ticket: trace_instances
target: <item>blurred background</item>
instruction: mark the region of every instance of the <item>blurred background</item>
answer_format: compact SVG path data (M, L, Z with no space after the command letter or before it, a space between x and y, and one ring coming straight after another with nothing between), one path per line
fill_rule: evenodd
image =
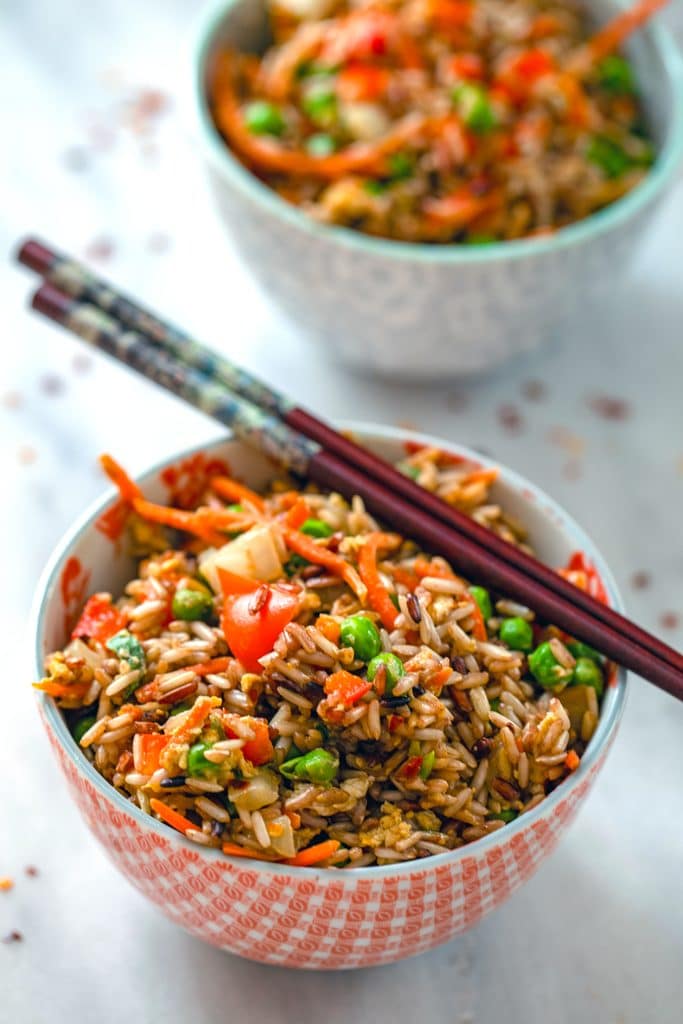
M30 691L31 655L24 637L33 588L54 543L78 513L104 489L95 456L109 449L134 473L174 449L215 435L217 426L26 313L27 276L8 264L19 238L31 232L75 254L143 301L328 417L406 423L486 452L536 481L583 523L611 564L632 616L676 646L683 644L683 409L681 405L683 296L683 184L679 183L660 208L628 280L595 308L576 295L577 316L552 344L483 378L431 386L397 384L342 370L280 319L243 267L218 221L186 114L190 75L189 39L204 5L173 0L10 1L4 4L0 45L3 137L0 296L5 331L0 351L0 524L5 545L0 604L7 648L0 741L5 766L0 803L0 875L14 878L14 889L0 893L0 1018L17 1021L124 1020L210 1021L226 1011L247 1021L350 1020L412 1021L416 1008L454 1024L499 1020L628 1022L680 1020L683 931L679 870L683 849L679 784L683 707L635 679L619 740L599 784L561 848L522 891L467 936L416 960L352 976L307 975L249 964L202 945L172 926L111 870L71 804L41 731ZM676 32L683 32L680 2L663 17Z

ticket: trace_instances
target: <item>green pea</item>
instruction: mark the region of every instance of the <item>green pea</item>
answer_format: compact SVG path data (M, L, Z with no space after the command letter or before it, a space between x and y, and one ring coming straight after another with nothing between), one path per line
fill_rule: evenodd
M300 532L315 538L326 538L331 536L334 531L326 522L316 518L309 518L304 522L300 528Z
M357 658L363 661L368 662L381 652L381 641L379 632L373 622L367 617L360 615L354 615L344 620L341 626L340 635L340 645L346 647L352 647Z
M404 180L411 177L414 173L415 165L414 159L408 154L398 152L391 155L388 161L391 181L395 181Z
M190 748L188 754L188 773L192 776L200 776L216 770L216 765L206 759L204 755L206 750L210 749L210 745L202 742L196 742Z
M497 813L491 814L490 817L495 820L500 820L506 823L510 823L517 817L519 812L511 808L509 809L504 809Z
M476 585L468 587L470 596L474 599L480 610L485 621L487 621L491 618L493 613L492 604L489 592L484 588Z
M391 693L399 678L405 674L405 669L401 660L395 654L387 652L382 652L371 659L367 667L367 679L372 682L375 678L380 665L384 665L385 669L386 689L387 693Z
M485 90L482 86L472 83L466 83L457 86L452 93L453 100L467 127L477 134L485 134L495 128L497 123L493 108Z
M602 662L602 655L592 647L580 641L574 641L566 645L568 649L575 659L584 658L588 658L598 663Z
M336 143L333 137L326 133L317 133L310 136L306 141L306 149L309 154L318 157L325 157L335 152L336 148Z
M429 777L433 769L436 757L436 752L432 750L424 756L421 764L419 773L420 777L423 781Z
M85 734L94 724L96 720L96 715L88 715L75 722L71 730L74 739L79 745L82 738Z
M556 658L548 641L539 645L528 657L529 668L533 676L540 685L547 689L552 689L567 683L571 678L573 669L568 669L562 666Z
M627 95L635 93L635 80L632 68L628 61L615 53L604 58L598 65L598 72L600 83L606 90L616 95Z
M191 621L203 619L213 611L214 604L212 596L203 590L191 588L180 588L175 591L172 603L172 613L175 618L187 621Z
M296 778L303 779L320 784L330 783L336 775L339 767L339 761L337 757L322 748L317 748L301 756L289 760L282 765L279 770L287 778Z
M251 133L257 135L266 135L281 136L285 128L285 121L278 107L268 101L256 100L247 105L244 115L245 124Z
M335 93L326 88L324 89L312 89L303 97L302 106L304 111L313 123L324 128L334 123L337 111L337 101Z
M598 699L602 696L604 688L604 680L602 671L600 667L592 658L580 657L576 662L573 672L572 680L572 684L592 687L596 692Z
M500 640L513 650L524 651L530 651L533 647L533 631L530 623L520 617L513 617L504 619L500 626L499 633Z

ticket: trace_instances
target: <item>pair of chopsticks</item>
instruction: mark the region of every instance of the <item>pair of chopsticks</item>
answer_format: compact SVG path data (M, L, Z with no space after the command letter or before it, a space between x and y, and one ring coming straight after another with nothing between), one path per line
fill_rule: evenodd
M462 573L533 609L544 621L552 623L675 696L683 700L683 655L565 580L561 576L424 489L382 459L353 442L264 383L125 296L77 262L31 238L22 244L17 259L44 279L30 300L32 308L222 423L238 437L273 458L286 469L348 496L359 493L372 513L452 562Z

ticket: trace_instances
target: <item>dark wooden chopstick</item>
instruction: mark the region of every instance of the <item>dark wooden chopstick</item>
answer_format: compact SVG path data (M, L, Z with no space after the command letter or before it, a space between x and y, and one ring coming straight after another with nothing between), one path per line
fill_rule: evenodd
M336 431L315 416L225 358L214 353L188 335L124 295L78 262L57 252L35 238L22 243L17 259L72 297L87 301L109 313L120 323L145 335L155 344L189 366L208 375L242 398L273 413L296 431L316 442L324 449L377 480L411 503L418 505L469 540L517 569L615 631L621 633L683 673L683 655L567 581L554 571L429 492L385 461Z
M683 674L624 634L616 632L574 604L452 530L418 506L411 504L381 483L295 431L263 409L235 395L201 371L191 368L138 332L130 330L97 307L74 298L50 284L43 284L32 297L33 308L138 372L218 420L253 445L291 469L347 496L361 494L371 512L445 557L469 577L480 579L497 592L514 598L533 608L540 617L601 650L606 656L632 670L678 698L683 700Z

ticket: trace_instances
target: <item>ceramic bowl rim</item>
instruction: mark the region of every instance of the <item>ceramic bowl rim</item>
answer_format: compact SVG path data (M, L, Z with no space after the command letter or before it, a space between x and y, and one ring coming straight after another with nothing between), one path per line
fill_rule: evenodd
M208 110L204 92L204 75L206 60L216 32L229 9L244 0L217 0L201 16L194 34L192 54L192 118L204 151L209 161L240 193L278 221L320 241L372 257L413 261L426 265L500 264L509 260L530 259L570 249L620 226L655 200L671 180L683 156L683 59L670 32L658 23L651 24L643 31L653 45L672 90L672 103L667 115L667 139L651 170L633 190L600 211L547 237L497 243L484 246L446 245L442 246L378 239L347 228L320 224L281 198L240 163L218 133ZM617 10L624 5L611 1Z
M355 879L398 877L429 871L502 845L553 811L569 794L570 790L581 786L609 748L622 714L627 690L627 672L620 668L616 685L609 686L598 727L576 771L539 804L501 829L470 844L445 853L398 864L356 868L351 875ZM352 421L339 424L339 428L352 430L365 441L405 443L411 441L463 455L486 466L498 466L501 481L522 497L528 494L552 519L561 523L561 532L570 536L580 550L587 551L598 567L614 608L623 612L623 602L611 572L599 550L588 535L561 506L538 487L513 470L461 444L407 429L363 422ZM94 766L76 746L56 703L44 693L36 693L45 718L73 766L116 811L133 818L141 829L154 831L162 838L212 862L244 866L244 861L224 856L220 850L204 847L192 842L129 802L98 773ZM42 640L47 606L66 557L75 543L111 503L117 492L109 489L85 510L59 540L38 582L30 618L30 634L34 647L34 669L39 679L43 670ZM314 877L320 882L338 880L337 873L314 867L292 869L289 865L249 860L248 867L256 872L284 876L296 871L297 877ZM214 439L196 444L158 461L137 475L136 480L156 475L168 465L235 438L224 433Z

